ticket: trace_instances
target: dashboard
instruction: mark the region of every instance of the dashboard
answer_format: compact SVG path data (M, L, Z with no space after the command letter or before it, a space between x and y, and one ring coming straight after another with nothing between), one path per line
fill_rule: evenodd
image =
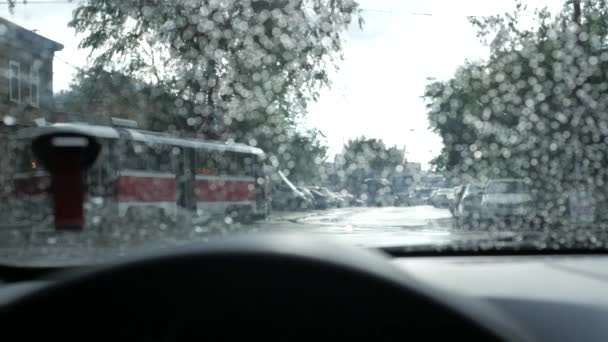
M315 241L282 238L253 238L153 255L88 270L71 272L45 280L8 283L0 287L0 318L10 333L12 328L26 338L60 338L64 340L102 340L113 339L190 340L205 337L217 340L261 336L276 340L329 337L382 340L402 336L430 339L546 341L608 341L608 257L599 255L579 256L528 256L398 257Z
M552 255L544 256L446 257L395 258L391 261L405 272L413 276L425 284L476 300L487 302L514 320L516 324L540 341L608 341L608 261L608 257L600 255L578 256L567 256Z

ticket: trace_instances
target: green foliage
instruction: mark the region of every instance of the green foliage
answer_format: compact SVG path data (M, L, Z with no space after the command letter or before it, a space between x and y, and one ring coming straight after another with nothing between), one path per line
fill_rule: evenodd
M432 169L432 171L437 173L439 172L443 172L447 170L448 164L446 148L444 147L441 151L439 155L432 159L429 164L431 165Z
M579 25L574 21L571 4L566 4L562 12L552 15L546 9L535 11L535 25L525 29L520 21L525 8L521 5L515 13L473 20L481 38L492 48L488 62L468 62L457 71L453 78L446 81L430 83L426 88L425 95L430 123L441 136L446 146L434 164L456 174L467 174L478 178L509 177L527 178L545 193L562 193L577 182L583 182L595 187L602 187L608 179L606 169L608 161L604 146L608 139L608 99L606 95L608 88L608 51L605 47L608 39L608 8L604 0L583 1Z
M293 181L300 184L309 184L318 183L323 175L324 171L322 164L327 159L327 147L323 142L323 136L321 132L315 129L311 129L303 132L296 131L286 137L286 142L279 147L279 153L275 154L273 159L276 158L278 168L283 170L290 178ZM272 150L271 147L266 147L266 150Z
M177 97L182 108L169 111L167 115L177 115L189 125L184 130L199 131L217 130L228 132L226 137L246 143L253 142L264 149L280 168L291 170L297 179L311 179L313 166L300 167L303 163L325 158L325 147L321 146L316 132L300 132L297 124L306 113L308 102L317 100L321 89L330 85L328 74L342 58L342 34L359 14L358 4L352 0L253 1L249 0L216 1L208 0L123 0L88 0L81 3L75 11L70 26L84 36L80 46L92 51L93 70L103 70L111 74L117 73L150 85L154 89L162 89L165 95ZM296 161L286 156L298 156ZM304 158L303 152L311 152Z
M251 123L249 127L257 126L268 121L284 124L305 113L307 102L317 98L320 88L329 85L328 71L342 55L342 33L358 13L358 4L350 0L260 1L185 1L153 0L145 2L137 1L90 0L77 7L70 25L85 36L80 45L93 51L95 65L110 70L119 70L127 75L164 84L174 93L195 104L192 115L203 116L219 116L228 126L246 121Z
M20 0L8 0L7 3L9 10L12 13L16 5L19 1ZM27 0L22 0L22 3L25 4L27 3Z
M349 140L343 149L343 153L338 163L345 186L348 190L357 193L361 193L362 189L363 181L368 178L385 178L389 179L403 172L404 159L403 152L399 150L396 146L387 147L381 139L360 137L360 138Z
M55 101L58 106L65 111L90 115L98 115L106 117L118 117L136 120L142 128L158 131L172 131L179 130L194 133L193 128L187 125L187 110L191 105L182 101L176 96L170 94L158 86L153 86L118 72L108 72L99 67L80 70L72 82L68 91L64 91L55 96Z

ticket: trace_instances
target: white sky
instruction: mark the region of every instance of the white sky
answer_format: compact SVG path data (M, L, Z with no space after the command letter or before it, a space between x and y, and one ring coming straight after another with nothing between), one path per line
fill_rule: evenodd
M326 135L331 155L339 153L347 139L364 135L368 137L380 138L390 145L406 146L409 160L423 163L423 168L442 148L441 139L430 131L423 102L421 98L428 77L445 79L453 75L455 69L467 59L477 59L486 57L488 52L479 42L473 29L465 17L471 15L483 15L500 13L514 8L511 0L360 0L365 23L362 31L355 25L349 30L345 47L345 58L338 73L334 75L332 89L323 91L320 101L311 105L306 124L318 128ZM76 5L72 3L58 4L40 4L18 5L13 15L9 14L5 4L0 9L0 16L27 28L39 30L40 34L59 42L65 46L64 50L58 53L55 61L54 88L56 92L67 88L77 68L86 65L86 52L78 49L79 38L67 24ZM558 6L563 0L538 0L527 2L531 8L545 5Z

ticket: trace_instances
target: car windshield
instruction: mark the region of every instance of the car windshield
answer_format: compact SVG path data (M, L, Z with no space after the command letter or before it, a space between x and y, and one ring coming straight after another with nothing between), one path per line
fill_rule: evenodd
M608 213L608 2L601 0L540 0L529 3L511 0L421 1L379 0L59 0L0 0L0 263L37 266L93 263L152 248L174 247L242 234L303 234L369 248L420 248L440 254L443 247L472 252L505 246L586 250L608 247L605 231Z

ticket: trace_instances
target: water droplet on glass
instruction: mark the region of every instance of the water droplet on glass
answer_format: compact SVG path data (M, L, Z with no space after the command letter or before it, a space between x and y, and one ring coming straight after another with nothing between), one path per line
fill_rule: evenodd
M93 226L94 225L99 225L101 222L101 217L99 216L93 216L91 221L92 221Z
M16 119L13 116L7 115L5 117L4 115L3 121L5 125L10 126L14 125L16 123Z

